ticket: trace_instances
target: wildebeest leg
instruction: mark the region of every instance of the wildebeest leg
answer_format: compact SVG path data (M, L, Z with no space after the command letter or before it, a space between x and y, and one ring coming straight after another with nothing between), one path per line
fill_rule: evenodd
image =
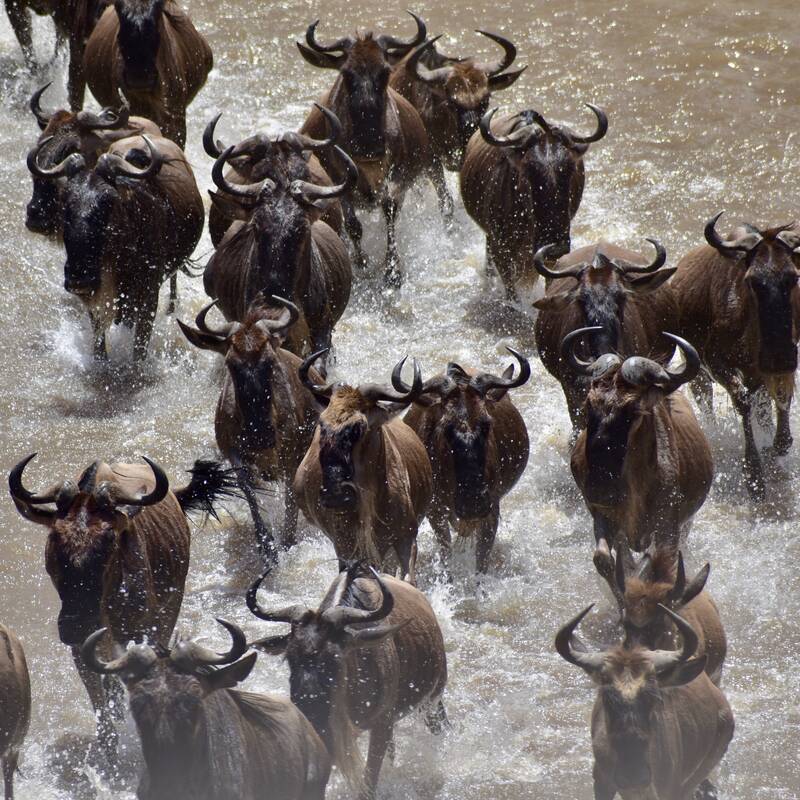
M155 304L145 304L140 310L140 316L136 322L135 327L133 350L133 356L135 361L142 361L146 358L148 347L152 334L157 307L157 296L155 302Z
M373 800L383 760L393 732L391 722L378 722L370 732L370 736L367 761L364 777L364 789L360 796L360 800Z
M4 786L5 800L13 800L14 794L14 775L17 769L19 754L17 750L12 750L3 760L3 768Z
M281 537L281 544L284 549L288 550L296 544L296 531L298 515L298 507L290 483L287 482L284 495L284 522Z
M477 533L476 550L476 568L478 573L486 573L490 554L495 541L499 519L499 504L495 503L489 514L482 520Z
M490 262L497 271L504 285L507 300L513 302L517 300L517 296L515 282L515 274L513 261L509 256L506 249L499 243L495 241L487 234L487 266Z
M170 315L174 314L178 295L177 292L177 271L170 274L169 293L169 302L167 312Z
M353 245L355 253L354 264L361 269L366 269L368 265L367 259L362 248L363 229L361 224L356 215L352 201L344 198L340 199L343 215L344 227Z
M451 552L451 537L449 521L446 515L437 513L428 515L428 518L438 543L442 565L448 579L450 579L449 563Z
M749 394L747 395L743 392L741 396L734 399L734 405L741 418L745 443L744 474L749 494L754 501L762 501L765 496L765 483L761 461L754 438L751 416L752 412L752 405Z
M694 795L694 800L717 800L718 795L716 787L707 779L705 778L695 790Z
M702 413L710 418L714 418L713 403L713 382L707 370L704 368L700 370L697 376L690 384L691 391Z
M239 456L234 454L229 458L237 474L237 482L248 504L254 524L257 543L261 554L266 566L274 566L277 562L277 549L273 535L262 519L254 487L254 481L252 472Z
M402 579L412 585L416 586L415 573L417 550L416 535L402 538L395 543L394 548L400 563L401 573Z
M69 41L68 91L68 97L70 108L75 113L83 108L86 82L83 63L83 52L84 48L82 37L77 35L71 35Z
M102 676L88 669L77 647L72 647L72 656L80 677L87 691L95 713L98 743L104 754L108 765L112 771L116 771L118 764L118 738L112 714L109 708L108 699Z
M396 220L400 205L399 201L393 197L389 196L382 199L381 206L386 221L387 231L387 246L384 276L384 286L398 288L402 286L403 277L400 268L400 263L396 243Z
M613 800L617 793L614 787L599 780L595 776L594 783L594 800Z
M775 400L777 419L777 427L775 437L773 443L773 448L775 455L782 456L787 454L793 443L793 439L790 426L790 411L792 397L780 398Z
M29 70L33 70L37 67L32 42L32 29L30 13L23 3L19 0L5 0L6 12L22 51L25 63Z
M447 715L443 702L440 698L436 704L428 707L424 716L426 726L433 735L440 735L452 727Z
M610 521L602 515L596 512L593 515L593 524L596 547L593 557L593 562L597 571L614 591L614 563L610 551L610 545L614 540L614 529Z
M96 361L106 361L108 357L106 339L106 328L105 321L92 316L91 320L93 331L93 356Z
M448 226L452 223L454 208L453 199L447 186L443 163L437 156L433 156L431 164L428 170L428 175L436 191L438 200L440 213Z

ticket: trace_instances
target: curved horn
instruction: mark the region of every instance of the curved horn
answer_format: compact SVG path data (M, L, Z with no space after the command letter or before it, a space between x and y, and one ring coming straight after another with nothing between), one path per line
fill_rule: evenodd
M87 111L79 111L76 117L78 124L83 128L87 130L117 130L127 125L130 117L130 107L128 103L123 101L119 108L115 109L110 106L104 108L98 113Z
M708 220L704 229L704 233L707 243L723 255L729 256L739 252L747 252L752 249L760 238L755 243L752 236L747 236L740 239L728 240L723 240L716 231L716 224L725 211L721 211Z
M669 593L669 598L671 602L680 600L686 588L686 577L685 568L682 553L679 549L677 556L676 577L673 587Z
M568 662L580 667L590 674L597 671L603 664L603 653L598 651L594 652L578 652L571 647L571 638L575 629L593 607L594 603L590 605L559 629L555 639L555 647L560 656Z
M195 642L186 640L178 642L170 653L170 660L183 669L191 670L199 666L219 666L231 664L243 656L248 648L245 634L238 625L217 617L216 621L229 632L232 641L230 650L225 653L217 653Z
M263 608L259 603L257 599L257 593L261 585L269 573L269 568L252 584L248 590L246 597L247 606L251 613L262 620L273 622L283 622L293 624L298 623L307 612L311 611L308 607L300 605L294 605L273 611L269 611Z
M604 110L596 105L589 103L584 104L591 109L597 119L597 126L595 132L588 136L581 136L571 135L570 137L573 143L580 144L586 144L598 141L605 136L608 128L608 119Z
M663 335L678 346L684 355L685 363L684 367L679 371L672 371L668 369L666 371L670 379L670 383L666 390L670 392L674 391L680 386L693 380L701 369L702 364L698 353L694 347L684 339L671 333L662 332Z
M381 35L378 40L385 49L400 50L408 51L413 48L424 42L427 37L427 28L424 22L418 15L408 9L407 12L414 20L417 26L417 33L409 40L403 40L393 36L385 35Z
M637 265L623 261L618 262L618 265L622 270L624 274L632 274L651 273L661 268L666 262L666 251L659 241L655 239L647 238L646 241L650 242L654 247L656 251L655 257L652 263L646 266Z
M316 28L320 21L319 18L308 26L306 33L306 41L309 47L313 50L320 53L343 52L347 50L352 44L350 37L344 37L329 45L322 45L316 39Z
M529 361L520 353L509 346L505 347L514 357L518 361L520 369L519 373L516 378L507 379L503 377L499 377L488 373L484 373L474 376L470 381L470 385L484 397L491 389L511 389L520 387L529 380L531 373L531 369Z
M236 322L229 323L223 328L217 329L213 329L207 324L206 319L207 315L211 308L218 304L219 300L218 298L203 307L197 315L195 321L197 328L202 332L218 338L222 340L231 335L235 327L238 327Z
M309 371L313 363L320 357L326 354L330 348L325 348L311 354L303 361L298 369L298 374L303 385L313 394L316 399L324 405L328 404L330 400L330 396L333 386L332 384L325 386L320 386L314 383L310 378Z
M325 106L315 102L313 105L322 113L326 120L328 128L329 134L327 139L318 140L306 135L295 133L291 136L299 142L303 150L318 151L335 144L340 139L342 128L341 123L337 115Z
M62 177L68 173L71 169L77 169L85 166L85 159L80 153L72 153L55 166L50 168L44 168L39 165L38 160L38 156L43 146L53 139L52 135L43 139L34 146L29 152L26 159L27 166L32 175L39 178L49 180L54 180Z
M394 598L391 592L385 584L379 574L374 568L369 567L381 590L382 598L380 607L375 610L370 610L339 606L332 607L323 612L322 618L340 629L348 625L359 623L370 623L382 620L392 612L394 605Z
M301 312L297 305L287 299L277 295L272 294L267 299L275 304L284 308L285 312L281 315L281 319L274 320L270 319L264 319L260 321L266 325L267 329L274 333L287 329L293 325L300 318Z
M142 138L145 142L149 151L150 163L143 169L135 168L127 159L115 154L107 153L102 155L98 161L98 165L101 169L105 166L109 167L114 175L137 180L143 180L158 174L164 162L164 157L147 134L142 134Z
M554 271L549 269L545 263L545 259L550 252L558 246L554 244L548 244L538 249L534 255L533 263L535 268L540 275L547 279L553 279L570 278L579 279L581 273L584 267L582 264L569 268L563 271Z
M141 496L131 495L121 489L120 485L115 485L113 495L114 502L118 505L145 506L155 505L163 500L166 496L169 490L169 481L167 476L161 467L146 456L140 456L151 468L155 479L155 484L154 488L151 492Z
M13 468L9 474L9 489L11 497L15 500L25 504L45 504L55 502L61 486L57 485L43 494L38 495L32 493L23 486L22 477L24 470L29 462L33 460L39 453L34 452L22 460Z
M452 72L453 67L447 66L431 70L419 62L425 52L434 48L435 44L443 35L439 35L425 42L416 48L407 59L406 66L413 76L425 83L433 84L442 82L446 80Z
M494 135L491 130L490 124L492 119L498 108L494 108L487 112L481 119L479 123L479 128L482 136L485 141L493 146L500 147L520 147L524 146L531 133L528 124L507 136L503 137Z
M497 34L482 30L476 30L476 32L490 39L496 43L504 50L504 54L502 58L496 61L478 64L478 68L485 72L490 76L498 75L509 67L515 60L517 53L515 45L509 40Z
M696 652L699 640L697 634L689 623L683 618L659 602L658 607L673 621L681 634L682 640L682 646L680 651L653 650L649 654L657 674L662 673L669 670L677 664L687 661Z
M212 168L212 180L219 189L228 194L239 197L245 198L252 201L256 199L264 187L274 188L275 184L272 180L266 179L256 183L250 184L232 184L227 181L223 173L223 169L234 150L236 146L229 146L217 159Z
M49 123L52 115L46 115L42 110L40 106L41 98L43 94L53 83L49 82L34 92L30 99L29 107L37 122L41 130L45 129Z
M594 373L592 369L595 361L583 361L578 358L574 351L574 346L577 342L584 334L597 332L603 330L603 326L591 326L577 329L566 335L562 341L560 351L561 357L576 374L592 377Z
M220 157L225 148L221 141L214 141L215 128L223 112L220 112L208 122L204 130L202 141L205 153L212 158L216 159Z
M116 659L109 662L102 662L97 655L96 650L98 644L107 631L105 627L94 632L86 639L81 648L81 655L88 668L94 672L101 674L115 674L128 671L130 677L144 674L149 667L157 661L157 655L149 645L141 644L133 646Z
M412 365L414 369L412 386L408 392L391 391L388 387L376 384L368 384L358 387L358 390L366 400L374 402L384 401L394 403L409 404L422 395L423 391L423 385L420 364L415 358ZM395 376L400 374L407 357L406 355L394 368L392 373L394 386L396 382Z
M358 182L358 169L352 160L340 147L335 145L332 149L344 163L346 172L345 179L342 184L330 186L322 186L301 180L293 180L290 186L290 192L296 197L308 203L313 203L318 200L329 200L337 198L351 191Z

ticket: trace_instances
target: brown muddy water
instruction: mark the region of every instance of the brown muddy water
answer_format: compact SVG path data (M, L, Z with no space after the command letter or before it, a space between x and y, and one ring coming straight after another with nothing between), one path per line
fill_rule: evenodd
M601 103L610 115L610 134L587 156L587 188L572 231L575 247L605 237L638 248L646 236L662 239L673 262L702 238L702 222L718 209L765 227L796 217L800 140L797 135L800 17L789 0L691 2L435 2L413 5L452 53L491 53L491 43L471 32L478 27L513 37L528 71L511 89L497 96L502 111L531 107L583 131L594 124L582 101ZM415 717L400 723L396 765L384 764L379 797L493 800L591 798L589 720L593 691L587 678L557 656L551 643L557 626L590 601L600 601L598 620L611 619L611 602L593 571L590 517L577 496L568 468L568 418L560 389L535 359L532 382L514 394L532 436L528 472L507 500L489 576L476 588L467 552L458 559L455 582L448 586L438 576L428 524L420 534L420 584L433 602L447 641L450 672L446 703L455 730L439 741ZM24 157L38 130L25 106L30 92L45 80L28 77L5 16L0 21L0 232L0 269L4 290L0 313L0 465L4 472L33 449L41 455L28 474L36 485L73 474L97 458L130 460L142 452L158 460L178 482L195 457L214 453L213 414L221 373L214 357L192 350L161 309L147 365L138 374L123 365L130 344L121 333L111 337L113 367L99 369L85 355L90 348L88 320L63 288L61 248L24 230L23 218L30 187ZM690 569L711 561L710 589L719 604L730 642L723 684L736 714L737 733L716 778L724 798L784 800L800 797L800 606L797 449L773 469L769 501L757 514L749 508L739 474L740 433L729 402L717 392L718 424L705 423L715 455L718 476L685 546ZM503 323L500 292L483 278L483 237L458 204L455 228L444 231L429 185L410 193L399 224L400 251L409 277L395 304L376 312L369 282L361 282L336 333L336 378L382 380L405 352L419 357L427 374L454 359L466 366L500 369L508 342L532 352L531 320ZM226 141L297 126L334 74L305 65L293 43L318 15L321 39L369 27L402 34L414 28L400 4L334 0L324 3L188 0L187 6L214 49L216 68L189 112L188 153L202 188L210 186L210 163L199 143L207 119L224 110L218 133ZM5 494L0 500L0 618L22 637L32 672L34 708L17 791L22 799L69 798L48 763L53 743L65 732L91 734L93 721L88 700L56 631L57 598L44 572L44 530L21 520ZM236 620L252 636L265 630L244 608L243 592L258 569L246 507L233 505L221 522L194 529L191 572L180 628L219 642L214 615ZM314 603L335 574L334 550L323 536L311 529L275 573L269 600ZM261 656L247 688L287 693L287 670L281 661ZM205 300L200 280L181 277L179 316L191 319ZM377 259L382 251L382 220L368 219L367 249ZM52 52L53 36L47 20L36 23L37 48L44 57ZM59 61L45 73L57 75L47 106L64 97L64 63ZM205 235L195 255L203 264L211 244ZM328 796L347 796L337 780Z

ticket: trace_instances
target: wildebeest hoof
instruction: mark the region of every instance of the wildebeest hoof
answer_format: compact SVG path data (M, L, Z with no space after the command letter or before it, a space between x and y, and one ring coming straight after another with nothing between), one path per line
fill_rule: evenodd
M391 289L400 289L402 285L402 276L399 270L394 266L392 266L387 268L384 274L384 287Z
M717 788L708 780L706 779L697 787L694 793L694 800L718 800Z
M776 437L773 444L773 452L775 456L783 456L787 455L793 444L793 439L791 435L787 437Z

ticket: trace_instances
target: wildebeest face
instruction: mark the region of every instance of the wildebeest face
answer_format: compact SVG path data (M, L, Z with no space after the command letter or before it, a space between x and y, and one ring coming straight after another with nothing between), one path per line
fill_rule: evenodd
M119 28L118 41L123 63L123 83L131 90L149 91L155 89L158 84L158 76L156 60L160 43L159 23L165 0L114 0L119 20Z
M760 337L759 346L759 368L768 374L794 373L797 368L797 348L794 338L798 332L794 331L792 301L796 302L799 256L795 254L791 246L778 237L770 237L766 232L761 242L746 255L747 272L744 279L756 302Z
M350 154L355 157L376 158L383 156L385 152L385 115L388 81L392 70L386 60L385 52L377 42L369 36L355 42L341 71L342 78L346 91L351 127L351 147Z
M468 61L461 64L454 64L451 73L446 80L443 89L444 99L456 120L458 144L463 149L478 127L480 120L488 109L490 98L489 78L484 71Z
M101 283L102 261L109 233L110 222L117 195L116 188L93 171L75 175L68 181L64 195L63 235L67 255L64 286L67 291L79 295L90 295L99 289Z
M355 508L358 504L358 495L355 485L355 460L357 449L368 428L367 416L358 408L347 409L334 407L333 401L320 418L320 463L322 471L322 486L320 494L320 502L326 508L347 510ZM337 392L334 401L342 399Z

